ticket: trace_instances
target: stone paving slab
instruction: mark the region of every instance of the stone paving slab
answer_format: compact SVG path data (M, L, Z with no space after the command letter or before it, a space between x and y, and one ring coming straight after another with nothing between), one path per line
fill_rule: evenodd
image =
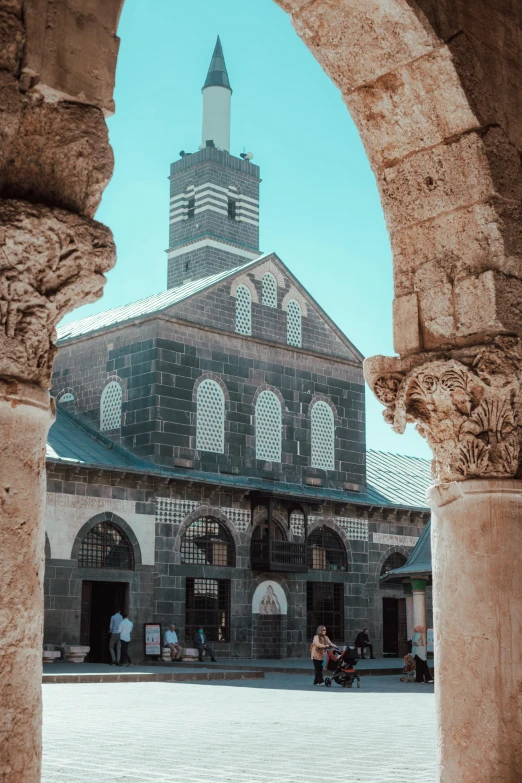
M124 690L111 684L80 684L72 690L63 685L44 686L44 743L42 783L185 783L317 783L317 779L357 783L433 783L435 776L435 738L433 686L400 683L398 677L365 677L360 690L313 688L311 677L269 674L262 680L130 683Z

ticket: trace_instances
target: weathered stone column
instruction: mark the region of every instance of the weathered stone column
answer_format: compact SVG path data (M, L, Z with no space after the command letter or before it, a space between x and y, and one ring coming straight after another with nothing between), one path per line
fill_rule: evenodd
M42 616L42 587L44 556L45 456L46 436L53 417L53 404L48 391L36 385L21 382L0 380L0 626L0 663L2 670L0 682L0 777L2 781L31 781L39 779L39 737L41 720Z
M426 579L411 579L412 597L412 615L413 627L420 625L426 628Z
M113 162L104 115L112 110L113 71L118 43L114 33L120 0L100 4L101 15L80 13L74 3L0 0L0 670L0 783L37 783L40 779L41 735L41 680L43 613L42 574L44 557L45 441L54 414L49 392L54 354L55 326L65 313L102 295L106 271L115 263L115 249L110 231L92 219L112 171Z
M448 483L429 489L429 502L433 511L432 536L435 621L435 658L437 666L436 697L438 721L437 749L441 782L447 783L517 783L521 780L522 758L522 544L522 481L490 479Z
M411 641L413 634L413 629L414 625L413 618L413 602L412 587L411 583L403 583L403 589L405 596L406 610L407 641Z
M418 430L426 437L434 453L433 467L435 486L429 490L429 501L433 510L432 535L437 712L438 778L439 783L514 783L519 780L522 761L522 566L519 554L522 543L522 481L514 480L521 474L522 348L519 338L500 335L486 344L456 348L442 355L414 356L398 360L374 359L366 362L366 376L376 394L386 406L385 416L400 433L408 421L416 421ZM412 580L415 624L425 624L424 594L425 580ZM396 372L377 375L374 370L394 363Z

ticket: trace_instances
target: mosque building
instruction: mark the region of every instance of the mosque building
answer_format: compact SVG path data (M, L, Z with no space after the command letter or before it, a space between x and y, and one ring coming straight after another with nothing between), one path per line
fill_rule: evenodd
M263 254L259 247L260 170L248 152L235 157L230 151L231 87L219 37L203 88L202 138L198 151L184 153L170 166L170 203L167 287L163 292L60 327L53 381L58 416L50 432L47 452L48 494L46 526L45 643L89 645L91 662L108 660L108 617L118 605L124 607L135 624L130 656L139 661L144 656L144 623L176 624L182 643L189 645L195 630L203 626L218 655L240 657L305 656L316 626L324 623L335 642L351 642L362 628L368 627L378 655L403 655L411 632L402 578L380 579L405 565L430 519L424 493L431 480L428 461L366 450L362 355L274 251ZM430 586L421 598L431 624Z

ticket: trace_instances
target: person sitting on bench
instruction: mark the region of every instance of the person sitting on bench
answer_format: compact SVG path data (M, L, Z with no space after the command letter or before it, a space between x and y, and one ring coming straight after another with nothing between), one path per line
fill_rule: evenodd
M363 631L358 634L355 640L355 644L356 648L360 648L361 652L360 658L365 659L365 655L364 652L366 647L369 648L371 660L376 658L373 654L373 644L370 642L367 627Z
M199 656L199 660L203 662L203 657L205 652L211 657L211 661L214 662L216 661L215 654L213 649L207 642L206 635L201 627L194 635L194 645L198 650Z

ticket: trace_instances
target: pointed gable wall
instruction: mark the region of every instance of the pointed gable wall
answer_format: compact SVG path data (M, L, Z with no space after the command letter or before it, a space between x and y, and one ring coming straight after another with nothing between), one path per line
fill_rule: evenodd
M165 313L191 322L229 332L236 333L236 292L239 285L245 285L251 293L252 307L252 337L287 346L287 304L292 298L299 302L302 314L302 350L361 363L361 358L356 349L351 348L349 341L340 337L316 304L289 274L284 266L273 256L263 261L228 277L222 282L196 295L169 308ZM277 308L263 304L262 280L265 272L270 272L277 280Z

